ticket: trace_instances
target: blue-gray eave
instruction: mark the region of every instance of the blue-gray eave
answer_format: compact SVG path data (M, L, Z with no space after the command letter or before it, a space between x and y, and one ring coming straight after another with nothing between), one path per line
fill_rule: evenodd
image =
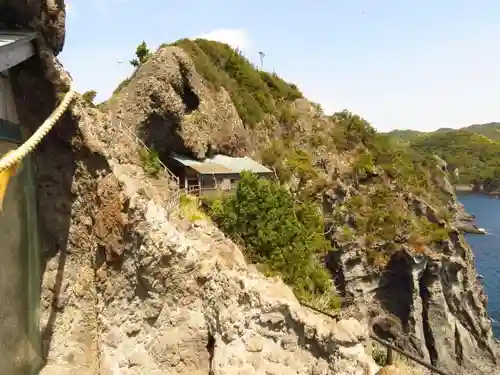
M33 56L35 53L34 40L36 37L36 33L19 31L5 30L0 30L0 73L4 73L9 69L19 64Z

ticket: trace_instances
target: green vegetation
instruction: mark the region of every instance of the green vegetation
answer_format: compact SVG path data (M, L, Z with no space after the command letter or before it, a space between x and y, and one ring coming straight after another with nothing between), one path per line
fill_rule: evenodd
M483 135L494 140L499 141L500 141L500 123L498 122L490 122L492 123L481 124L477 124L469 126L465 128L459 129L462 130L466 130L474 133L477 134Z
M190 221L191 222L196 222L194 221L205 219L206 217L205 213L202 212L199 207L199 200L195 197L184 194L180 194L179 203L180 208L179 213L181 217Z
M157 178L159 174L163 167L158 152L149 148L141 147L138 151L142 167L147 174L152 177Z
M324 234L324 224L320 209L311 202L297 203L290 192L275 182L260 179L250 173L244 173L238 184L234 195L210 203L209 214L224 232L228 234L237 242L243 245L249 260L262 266L268 274L279 273L285 282L293 287L298 296L309 301L329 299L327 305L332 309L339 307L339 299L332 291L331 276L322 264L322 259L331 248Z
M280 103L284 101L290 101L302 97L301 93L295 85L289 84L275 74L259 71L244 57L240 51L232 49L229 45L202 39L193 40L183 39L172 44L182 48L190 55L194 62L197 71L211 88L217 90L224 87L228 92L242 120L251 128L255 128L258 123L264 120L266 115L276 115L281 112Z
M408 144L419 137L424 136L426 133L420 131L410 130L393 130L387 134L400 141L405 144Z
M148 59L151 54L151 53L145 42L143 41L142 43L138 45L135 52L136 58L130 60L130 64L136 68L137 68L141 65Z
M402 141L402 142L409 143L423 136L433 135L437 133L447 133L456 131L458 132L463 131L485 136L494 140L500 141L500 122L490 122L492 123L478 124L472 125L464 127L458 129L444 128L440 128L433 132L424 132L412 130L394 130L387 133L389 135Z
M95 105L94 101L96 97L97 93L95 90L89 90L82 94L82 97L90 106L95 107Z
M411 144L412 148L428 155L435 154L443 158L449 165L451 169L458 168L458 175L453 182L460 185L484 185L486 191L500 188L500 142L479 134L471 133L473 132L458 130L460 131L438 132L416 139Z
M298 88L274 74L258 70L240 51L231 49L228 45L212 41L183 39L172 44L184 49L191 57L204 85L212 91L227 90L240 117L251 134L251 148L276 174L278 181L260 180L246 173L238 184L235 195L213 197L207 200L207 213L220 228L243 247L248 258L267 274L279 274L287 284L292 285L298 297L330 309L338 307L340 300L333 291L331 277L322 260L326 253L337 249L358 248L366 254L366 260L374 272L383 270L392 255L405 247L419 253L430 254L439 250L442 241L448 237L449 197L441 188L446 177L431 152L417 147L409 147L407 140L376 132L364 118L345 110L326 117L319 106L304 100ZM155 155L145 154L142 159L146 171L159 171ZM192 203L181 199L181 206L184 211L191 211ZM431 223L425 216L430 210L433 220L441 224ZM194 219L199 217L197 212L184 214ZM428 209L425 214L415 208ZM418 134L405 134L409 139Z
M500 123L496 122L477 124L455 130L447 128L441 128L433 132L427 133L409 130L394 130L387 134L405 144L409 144L414 150L427 155L436 154L445 160L453 171L458 167L458 174L454 178L453 182L458 185L471 185L476 189L481 189L486 192L500 191Z

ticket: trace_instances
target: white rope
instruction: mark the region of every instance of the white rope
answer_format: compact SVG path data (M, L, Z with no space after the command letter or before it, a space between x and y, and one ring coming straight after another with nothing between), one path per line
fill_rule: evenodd
M34 149L54 126L69 106L69 105L75 96L75 91L70 89L65 95L63 99L59 105L49 117L35 132L28 140L19 147L0 158L0 172L4 170L9 169L17 164L28 154L34 150Z

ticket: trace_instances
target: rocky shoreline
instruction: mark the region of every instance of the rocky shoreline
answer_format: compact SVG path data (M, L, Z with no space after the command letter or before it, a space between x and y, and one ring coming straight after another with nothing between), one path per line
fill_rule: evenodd
M500 198L500 191L498 190L486 191L480 188L474 186L460 185L456 185L454 190L458 193L467 193L476 194L487 195L485 196Z
M477 226L477 225L470 221L460 221L455 223L456 228L460 231L464 233L475 234L487 234L486 230Z
M456 214L454 220L454 225L459 231L463 233L476 234L488 234L484 229L477 226L475 222L477 216L467 213L464 207L461 203L456 208ZM457 192L463 192L463 190L456 189Z

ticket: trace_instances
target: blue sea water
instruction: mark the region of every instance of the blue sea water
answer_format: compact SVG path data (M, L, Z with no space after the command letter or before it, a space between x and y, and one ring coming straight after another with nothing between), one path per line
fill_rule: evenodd
M500 339L500 199L489 197L484 195L463 193L458 196L459 200L464 206L467 212L476 216L476 225L487 230L488 234L484 235L467 234L466 239L474 251L477 272L484 277L483 281L485 292L488 296L488 311L490 316L493 320L493 330L496 337Z

